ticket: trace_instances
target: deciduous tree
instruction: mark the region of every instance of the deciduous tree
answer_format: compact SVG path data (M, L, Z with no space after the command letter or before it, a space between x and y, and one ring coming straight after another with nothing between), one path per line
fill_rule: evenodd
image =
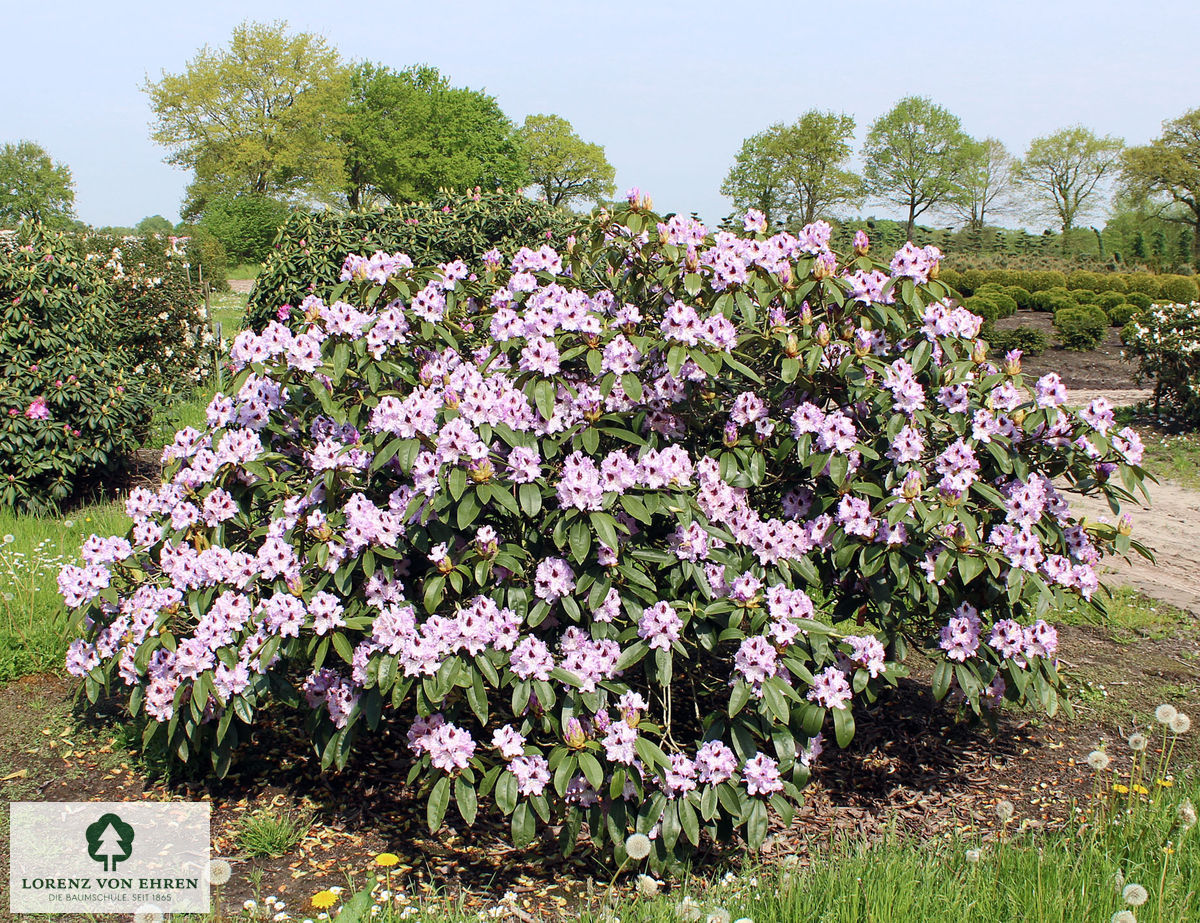
M566 207L575 202L595 202L613 195L615 191L615 168L608 162L602 145L585 141L576 134L570 122L557 115L536 114L527 116L521 129L521 139L527 160L530 183L539 188L549 204Z
M916 217L950 199L958 190L969 138L962 130L959 118L925 97L905 97L895 107L872 124L863 152L868 189L874 195L907 210L906 236L911 240Z
M158 81L144 83L155 118L152 137L170 151L168 162L196 171L185 211L192 215L202 211L204 200L218 193L246 193L282 199L324 196L342 184L343 158L337 135L348 77L336 50L321 37L310 33L288 33L286 21L269 24L245 22L235 28L227 49L202 48L179 75L164 72Z
M1159 202L1162 217L1190 225L1193 259L1200 257L1200 108L1187 111L1178 118L1164 122L1161 136L1146 145L1129 148L1124 152L1121 165L1122 181L1134 198Z
M1064 235L1073 228L1078 220L1096 209L1105 192L1104 181L1116 174L1124 144L1121 139L1111 136L1099 136L1083 126L1076 125L1033 140L1019 169L1020 179L1029 191L1032 204L1039 214L1055 217L1059 223Z
M37 220L51 226L61 226L70 222L74 206L74 188L70 169L64 164L54 161L44 149L34 142L25 140L15 143L9 143L0 148L0 225L11 227L26 219Z
M526 178L525 162L517 130L493 97L481 91L454 87L435 67L417 66L399 72L366 62L355 69L350 79L349 99L342 131L345 162L345 197L351 208L363 207L375 196L393 203L430 199L440 189L518 187Z
M973 229L982 229L989 214L994 215L1010 207L1015 178L1015 160L998 138L988 138L981 141L971 140L964 147L961 173L958 178L958 188L948 201L949 210Z
M755 208L763 212L771 223L787 221L802 225L832 213L840 206L858 204L863 194L863 180L847 168L855 124L849 115L811 110L789 125L780 123L746 139L722 185L721 193L732 198L737 209Z

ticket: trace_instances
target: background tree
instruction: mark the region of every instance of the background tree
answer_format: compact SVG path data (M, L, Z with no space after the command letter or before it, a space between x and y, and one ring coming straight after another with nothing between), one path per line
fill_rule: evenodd
M802 226L830 214L842 205L858 205L864 192L861 178L847 168L855 126L852 116L810 109L791 125L776 124L746 140L721 188L722 193L732 198L737 209L759 208L772 221L786 219Z
M570 122L560 116L539 114L527 116L519 132L527 160L530 183L540 189L542 194L551 205L567 207L573 202L596 202L612 196L615 191L615 169L607 160L602 145L583 141L574 131Z
M228 259L235 263L255 263L263 261L271 248L279 228L287 218L288 206L263 194L243 193L216 195L209 199L198 225L221 244Z
M243 192L283 199L323 195L342 184L343 161L336 130L345 97L347 77L336 51L319 36L308 33L288 34L286 21L267 24L245 22L235 28L227 49L202 48L181 74L163 74L159 81L144 84L155 118L152 138L169 149L168 162L196 171L185 213L202 213L205 201L214 194Z
M1103 181L1114 174L1118 168L1124 141L1112 136L1099 137L1088 129L1077 125L1033 140L1019 169L1020 180L1030 192L1032 203L1038 214L1050 216L1058 221L1065 237L1079 219L1095 210L1104 192Z
M1015 179L1015 160L998 138L988 138L981 141L972 140L964 145L962 166L955 193L947 200L949 211L964 221L970 228L980 230L985 226L987 215L1005 211L1010 206Z
M1124 153L1121 165L1121 178L1130 195L1145 200L1157 200L1161 205L1172 204L1175 208L1160 208L1162 217L1189 225L1193 232L1190 236L1193 245L1192 260L1200 258L1200 200L1200 109L1192 109L1176 119L1164 122L1162 135L1147 145L1129 148Z
M962 130L960 120L947 110L922 97L905 97L895 107L872 124L863 152L868 190L874 195L907 210L906 235L911 240L916 217L950 198L958 189L969 138Z
M349 96L341 134L345 164L344 192L350 208L360 208L376 195L394 203L429 199L440 189L517 187L527 178L524 157L516 127L505 115L494 98L480 91L454 87L435 67L417 66L400 72L366 62L356 68L349 79Z
M71 222L74 206L74 187L70 169L64 164L54 161L44 149L32 141L24 140L16 143L8 143L0 147L0 225L11 228L24 219L38 220L50 226L62 226Z
M135 226L135 230L140 234L152 233L171 234L174 230L174 225L167 219L161 215L146 216Z

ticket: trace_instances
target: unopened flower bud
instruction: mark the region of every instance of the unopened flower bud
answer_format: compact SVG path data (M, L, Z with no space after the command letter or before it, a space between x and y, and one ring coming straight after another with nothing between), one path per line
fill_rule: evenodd
M787 339L784 350L786 356L790 358L796 358L800 352L800 347L798 339L795 333L789 333Z
M868 236L863 230L858 230L855 235L853 244L855 253L861 256L868 253L870 246L870 241Z
M814 279L821 280L832 277L835 273L836 269L836 257L831 253L826 252L819 255L814 264L811 272Z
M1133 528L1133 521L1130 513L1125 513L1118 519L1117 530L1118 534L1125 536L1131 535Z
M582 725L578 719L574 718L570 718L566 723L564 729L564 738L566 743L570 748L578 750L583 748L586 744L587 738Z
M831 338L826 324L822 322L818 327L816 339L820 346L825 347L829 345L831 341Z
M728 449L736 446L739 440L739 432L738 427L733 421L725 422L723 436L723 443Z
M1006 374L1011 375L1017 375L1021 370L1021 366L1022 350L1011 350L1006 353L1003 368Z
M985 342L980 339L976 339L973 344L971 356L973 362L978 365L986 361L987 355L987 347Z

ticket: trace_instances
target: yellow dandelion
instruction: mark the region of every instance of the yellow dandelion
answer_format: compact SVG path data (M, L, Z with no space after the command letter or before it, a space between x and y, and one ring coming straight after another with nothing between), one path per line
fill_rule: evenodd
M1173 787L1174 783L1173 779L1157 779L1156 782L1157 785L1163 788L1168 788Z
M323 890L316 893L311 899L312 905L318 909L323 910L329 909L338 902L338 896L332 890Z
M1149 795L1149 789L1143 785L1139 784L1135 784L1133 787L1134 792L1141 795Z
M375 857L376 864L382 867L387 868L397 865L400 862L399 857L391 853L381 853Z
M1128 787L1120 783L1116 783L1112 786L1114 791L1120 794L1128 794L1130 790Z

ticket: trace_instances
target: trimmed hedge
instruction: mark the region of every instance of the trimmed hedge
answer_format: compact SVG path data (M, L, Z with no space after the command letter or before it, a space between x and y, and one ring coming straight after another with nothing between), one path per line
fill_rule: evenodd
M1010 350L1016 349L1029 356L1036 356L1045 352L1050 347L1050 338L1044 331L1028 326L1022 326L1009 330L989 330L984 333L992 353L1001 357Z
M1090 305L1081 305L1076 307L1063 308L1055 312L1053 323L1064 346L1071 350L1087 350L1096 348L1102 341L1109 323L1108 316L1098 307Z
M378 211L345 214L325 213L293 213L281 228L248 300L245 327L260 330L277 317L282 306L296 307L309 295L327 298L339 283L344 260L349 253L405 252L418 269L457 259L476 261L487 251L497 248L506 259L524 245L535 249L547 243L561 250L583 220L567 211L529 199L517 193L498 190L490 193L446 194L426 203L414 203ZM293 313L293 326L303 320Z
M1136 314L1142 309L1138 306L1130 303L1125 303L1113 307L1107 311L1110 324L1114 326L1124 327L1131 319Z

